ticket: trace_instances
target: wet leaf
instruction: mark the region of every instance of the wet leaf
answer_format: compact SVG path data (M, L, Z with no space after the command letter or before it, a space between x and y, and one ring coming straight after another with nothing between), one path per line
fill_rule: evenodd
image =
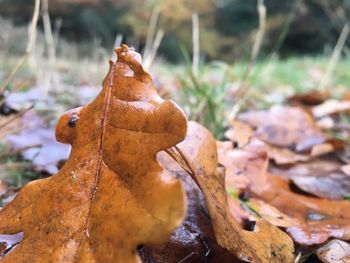
M189 127L188 134L184 142L180 143L179 147L191 165L191 169L195 180L203 191L218 243L227 249L241 259L252 262L293 262L294 258L293 253L294 249L292 241L286 234L274 226L263 220L258 220L251 231L243 230L239 224L232 215L227 200L227 196L225 186L225 175L217 170L218 165L216 144L214 139L208 130L196 123L191 123Z
M140 262L136 249L139 244L158 244L165 241L176 227L181 223L185 213L184 192L181 183L170 175L156 160L156 153L172 146L184 139L186 132L186 119L183 113L173 102L161 100L152 86L152 79L140 66L140 55L123 46L117 49L118 61L111 64L110 70L103 83L103 90L92 103L64 114L57 125L56 136L59 141L72 144L72 149L69 159L59 173L46 179L34 181L26 185L12 202L0 211L0 234L11 234L24 232L24 239L3 258L3 262Z

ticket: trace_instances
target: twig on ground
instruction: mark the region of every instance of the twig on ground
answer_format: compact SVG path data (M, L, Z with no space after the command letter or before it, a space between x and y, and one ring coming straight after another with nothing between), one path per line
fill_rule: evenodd
M13 79L17 72L23 64L31 52L36 38L36 33L38 18L39 17L41 0L35 0L35 5L33 15L29 32L29 35L27 44L25 52L11 71L7 78L4 81L0 88L0 94L2 94ZM0 104L4 103L3 102L2 100Z
M239 86L235 93L235 101L238 102L246 95L248 91L246 86L246 82L253 67L256 59L258 55L262 44L266 29L266 7L264 3L264 0L257 0L257 9L259 17L259 26L258 31L256 35L251 54L245 71ZM231 119L232 118L233 112L229 113Z
M114 60L116 59L116 52L114 50L122 44L123 36L122 34L118 33L115 38L114 44L113 47L112 58L111 56L112 60Z
M152 46L151 50L145 60L144 67L147 69L152 65L157 53L159 47L162 40L164 36L164 32L163 30L159 30L156 35Z
M193 51L192 70L194 76L198 76L199 68L200 50L199 31L199 23L198 14L196 13L192 13L192 33Z
M328 63L326 72L321 80L319 84L318 89L324 89L329 83L332 74L339 60L340 56L345 44L350 32L350 24L346 23L343 28L338 40L331 57L329 63Z
M270 56L271 58L279 51L283 44L291 28L292 23L296 15L298 9L302 0L294 0L294 3L288 14L283 26L282 29L281 33L280 33L276 42L276 43L273 48Z
M151 51L156 30L157 24L159 18L160 10L158 7L155 7L152 11L149 25L147 30L147 34L146 39L145 46L143 54L143 57L147 57L147 56Z
M11 151L10 151L6 153L0 154L0 159L4 158L4 157L16 155L24 151L29 149L34 148L42 147L42 144L36 144L27 146Z
M143 63L142 63L145 69L148 69L152 64L155 58L158 49L164 35L164 31L162 30L158 30L155 34L156 30L160 12L160 9L157 7L155 7L152 12L150 22L148 27L146 41L144 50L143 55Z
M34 105L31 105L31 106L21 111L12 117L10 118L5 122L0 125L0 130L5 127L18 118L22 117L22 116L30 110L33 109Z
M49 13L49 5L48 0L42 0L42 14L44 29L45 40L48 48L48 52L50 64L51 66L55 63L56 59L56 53L54 40L52 30Z
M257 33L256 36L251 54L246 70L243 76L242 83L244 85L251 71L255 61L259 53L263 40L266 28L266 8L264 4L264 0L258 0L257 8L259 16L259 28Z

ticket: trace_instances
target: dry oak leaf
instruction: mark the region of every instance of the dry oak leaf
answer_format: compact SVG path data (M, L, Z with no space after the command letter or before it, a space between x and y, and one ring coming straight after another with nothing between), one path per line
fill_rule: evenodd
M140 56L124 45L116 50L119 59L114 63L110 61L110 70L103 83L103 90L93 102L81 108L72 110L64 114L59 121L56 132L57 139L62 142L72 144L72 149L69 159L59 173L46 179L31 182L22 189L17 197L0 212L0 234L10 234L24 232L24 239L0 261L4 262L112 262L135 263L140 261L136 248L140 244L158 244L165 241L176 227L182 222L185 214L185 196L181 182L172 177L160 164L156 159L157 152L172 146L183 140L186 134L187 122L183 112L172 102L161 99L153 88L151 76L144 72L140 62Z
M202 126L196 123L191 123L185 140L178 145L191 168L193 172L192 176L204 194L208 209L213 225L214 230L218 243L242 260L255 263L272 262L294 262L294 258L293 254L294 250L293 242L289 236L276 227L263 220L257 221L253 231L243 230L240 225L232 215L228 203L225 185L225 174L218 171L218 161L216 144L215 140L210 132Z

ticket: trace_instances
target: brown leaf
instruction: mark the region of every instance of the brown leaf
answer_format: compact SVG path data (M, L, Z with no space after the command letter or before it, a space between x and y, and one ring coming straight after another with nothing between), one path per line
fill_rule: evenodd
M287 148L276 147L268 145L266 145L268 155L271 160L274 160L275 163L281 165L289 164L293 164L299 162L305 162L310 160L310 156L309 156L305 154L299 154L292 151ZM315 149L313 148L319 145L315 145L312 149Z
M276 174L285 176L294 182L294 184L304 191L320 197L331 199L338 199L342 201L343 197L350 194L350 177L342 171L342 167L341 164L335 161L322 159L318 159L307 163L300 163L286 169L278 168L276 167L270 170Z
M184 142L180 143L179 147L188 160L192 167L193 175L204 194L218 243L230 251L243 260L254 262L293 262L294 258L293 253L294 249L292 241L286 234L274 226L262 220L257 221L253 231L243 230L231 214L228 204L225 186L225 174L217 171L218 162L216 145L213 137L208 130L196 123L190 123L187 137Z
M298 105L312 106L317 105L322 103L330 96L329 92L325 91L324 91L313 90L308 92L291 96L287 99L290 103Z
M311 150L310 155L312 157L316 157L320 156L333 152L335 150L333 145L329 143L321 143L323 144L318 144L313 146Z
M274 207L263 201L255 198L250 198L249 201L249 205L265 220L276 226L281 227L290 227L299 226L300 224L299 220L298 220L287 215L283 213Z
M263 141L275 146L292 148L298 152L310 150L312 146L326 141L326 137L321 132L312 116L301 108L295 107L289 107L275 106L269 110L243 113L238 116L238 120L239 120L250 125L256 129L255 135Z
M232 128L226 131L225 136L233 142L237 143L237 147L241 147L247 144L254 133L254 130L248 125L242 122L235 120L231 120L233 121L230 121Z
M287 231L298 244L309 245L320 244L333 237L345 240L350 240L350 206L348 201L339 201L323 199L311 197L296 193L292 191L288 182L281 177L269 175L270 177L268 187L265 188L265 192L259 195L258 197L288 215L302 222L301 225L287 228Z
M248 144L250 139L254 138L254 130L248 125L242 122L241 122L235 120L231 121L232 128L228 130L224 135L239 147L242 147ZM287 148L276 147L271 145L266 145L268 148L268 154L269 158L273 160L278 164L290 164L295 163L301 161L307 161L311 158L308 155L295 153ZM228 144L230 149L232 147ZM221 153L219 156L223 156ZM220 151L221 146L218 150Z
M230 150L241 153L241 158L235 158L227 159L227 163L232 166L241 167L241 172L239 176L249 178L249 182L246 189L250 195L263 201L276 208L283 213L300 222L300 225L293 227L288 227L287 231L297 243L307 245L320 244L332 237L346 240L350 240L350 206L348 201L338 201L316 198L293 192L287 179L274 175L268 174L265 162L266 158L263 154L266 149L264 145L256 142L252 142L240 150ZM232 152L229 156L235 156ZM249 167L254 166L253 170ZM259 173L253 172L258 170Z
M266 178L264 175L268 167L268 156L265 148L261 148L261 146L266 146L260 141L253 139L243 150L239 149L233 151L231 142L217 142L218 148L218 159L220 163L226 167L225 185L228 190L231 188L238 190L248 188L246 187L252 188L256 192L262 191L262 186L266 184ZM250 160L250 166L247 165L247 160ZM259 149L263 149L260 152Z
M103 90L93 102L83 107L69 111L60 118L55 135L59 141L73 145L69 159L59 173L46 179L34 181L23 187L17 197L0 212L0 233L9 234L24 232L24 240L3 258L3 262L140 262L136 249L139 244L157 244L165 241L176 227L181 223L185 213L184 192L180 181L172 178L156 159L156 153L182 141L186 133L186 119L183 113L173 102L162 100L153 88L151 78L142 68L137 59L139 55L131 51L125 45L117 49L118 61L111 64L110 70L103 83Z

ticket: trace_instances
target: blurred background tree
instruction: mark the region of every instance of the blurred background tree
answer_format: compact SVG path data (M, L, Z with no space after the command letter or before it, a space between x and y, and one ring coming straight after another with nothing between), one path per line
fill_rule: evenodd
M60 37L77 42L83 43L94 38L99 39L103 46L110 48L113 44L116 34L123 34L125 42L138 48L142 48L145 44L150 17L152 12L155 8L159 10L159 16L158 27L164 30L165 34L158 53L172 62L178 61L181 57L179 50L180 45L185 46L190 51L192 47L192 26L191 15L193 11L199 14L201 53L208 60L218 59L231 62L236 58L246 58L249 54L258 24L258 15L256 9L256 0L150 0L146 1L136 0L50 0L50 14L53 22L54 30L59 31ZM267 14L267 29L261 53L263 55L278 51L281 56L324 53L327 48L334 46L344 24L350 16L350 0L296 0L292 1L266 0ZM27 23L31 15L34 0L0 0L0 15L11 19L17 24Z

